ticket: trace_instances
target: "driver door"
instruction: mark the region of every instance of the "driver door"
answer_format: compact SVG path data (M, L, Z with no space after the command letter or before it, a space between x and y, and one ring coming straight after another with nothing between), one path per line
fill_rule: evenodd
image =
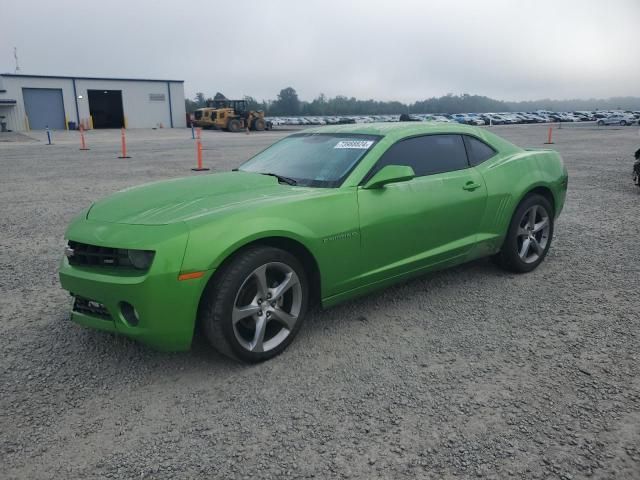
M486 207L487 191L483 178L468 162L462 135L426 135L402 140L391 146L368 175L367 179L386 165L407 165L413 168L417 177L408 181L388 184L381 188L373 189L358 188L358 197L363 269L362 282L371 283L442 263L465 255L475 245L477 232Z

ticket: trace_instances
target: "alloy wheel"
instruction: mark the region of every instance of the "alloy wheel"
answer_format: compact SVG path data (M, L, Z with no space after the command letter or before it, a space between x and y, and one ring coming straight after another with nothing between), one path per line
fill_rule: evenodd
M528 264L536 262L543 254L549 241L550 223L549 215L546 209L540 205L534 205L526 210L520 221L517 236L517 243L518 255L523 262Z
M232 318L233 330L237 341L246 350L252 352L267 352L277 347L288 337L298 321L302 307L302 287L297 274L291 267L284 263L278 262L270 262L259 267L249 274L240 287L236 295L232 312Z

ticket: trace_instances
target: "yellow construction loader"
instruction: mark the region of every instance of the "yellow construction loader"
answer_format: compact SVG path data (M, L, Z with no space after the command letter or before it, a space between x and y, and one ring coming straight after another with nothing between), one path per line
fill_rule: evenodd
M224 130L231 132L236 132L243 131L247 129L258 131L262 131L270 128L270 123L265 120L263 111L247 110L246 100L225 100L211 100L207 101L207 107L201 108L196 110L194 116L194 125L203 128L208 128Z

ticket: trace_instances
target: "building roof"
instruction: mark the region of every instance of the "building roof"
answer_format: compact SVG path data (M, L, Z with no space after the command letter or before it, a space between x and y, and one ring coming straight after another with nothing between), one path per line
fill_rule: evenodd
M65 79L86 80L118 81L130 81L153 82L160 82L167 83L165 82L184 83L184 80L160 79L127 78L92 77L78 76L68 76L46 75L13 74L11 73L1 73L0 77L10 77L33 78Z

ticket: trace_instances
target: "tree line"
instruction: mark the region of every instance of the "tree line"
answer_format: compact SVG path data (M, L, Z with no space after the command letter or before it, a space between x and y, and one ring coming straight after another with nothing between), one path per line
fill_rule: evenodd
M300 100L294 87L286 87L280 91L275 100L266 100L258 101L249 95L244 97L250 110L263 110L268 116L329 116L352 115L376 115L410 113L435 113L496 112L548 110L552 111L609 110L615 109L628 110L640 110L640 97L616 97L605 99L581 99L559 100L545 99L532 101L509 102L478 95L462 94L458 95L450 94L439 97L433 97L411 103L404 103L397 101L360 100L354 97L338 96L329 99L322 93L311 101ZM186 109L189 113L206 106L208 100L203 92L198 92L194 99L186 99ZM214 98L224 97L218 92Z

